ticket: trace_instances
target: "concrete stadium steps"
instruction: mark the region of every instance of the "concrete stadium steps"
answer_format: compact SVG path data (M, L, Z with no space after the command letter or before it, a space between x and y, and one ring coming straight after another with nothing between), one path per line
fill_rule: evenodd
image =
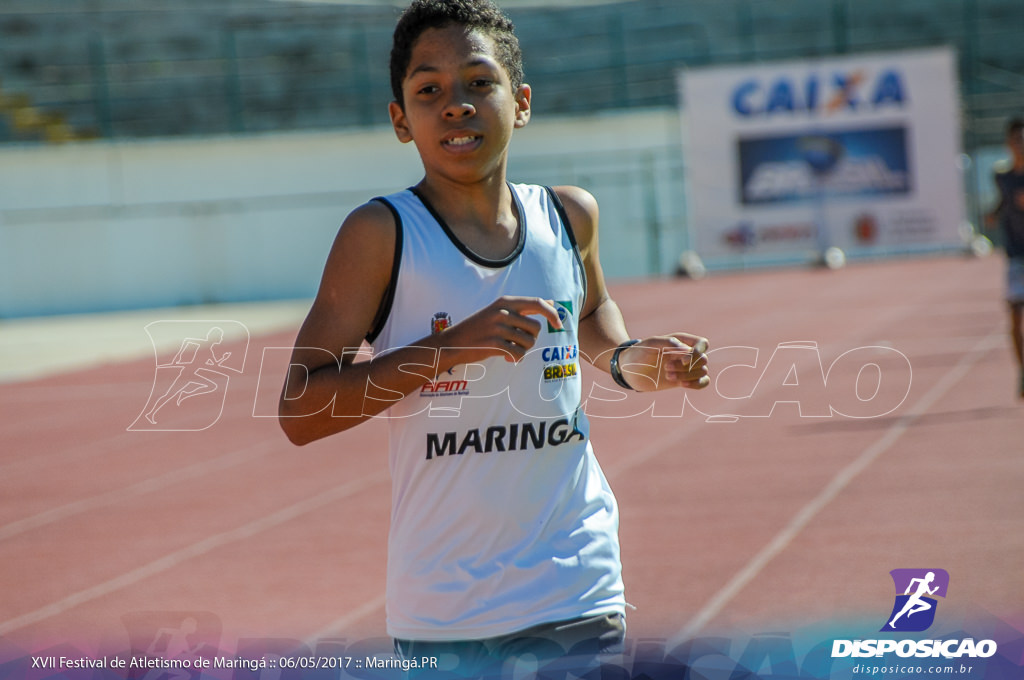
M62 111L72 127L92 127L105 136L137 137L356 126L386 122L385 105L390 99L386 59L398 8L390 4L354 5L246 0L97 0L73 4L60 0L6 0L0 7L0 78L14 91L25 93L42 108ZM715 0L636 0L585 6L508 8L523 44L529 81L536 90L538 114L676 105L676 71L682 67L952 44L965 59L1014 75L1024 75L1024 49L1017 38L1024 26L1018 0ZM965 94L1024 93L1023 87L986 78L964 63ZM987 99L976 112L969 97L967 118L996 116ZM977 125L984 143L998 143L985 125ZM11 138L11 127L0 128L0 141Z

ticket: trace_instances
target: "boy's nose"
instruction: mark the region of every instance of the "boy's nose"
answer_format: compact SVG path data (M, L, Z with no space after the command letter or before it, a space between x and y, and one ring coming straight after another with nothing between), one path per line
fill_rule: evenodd
M444 116L447 118L459 118L473 115L475 112L475 107L461 98L455 98L444 108Z

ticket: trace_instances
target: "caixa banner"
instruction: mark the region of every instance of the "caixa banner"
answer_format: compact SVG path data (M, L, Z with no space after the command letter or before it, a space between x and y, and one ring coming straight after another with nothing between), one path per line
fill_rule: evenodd
M944 48L821 59L687 70L680 75L691 246L710 267L728 267L814 260L832 246L851 256L873 256L960 249L964 205L955 60L952 51Z

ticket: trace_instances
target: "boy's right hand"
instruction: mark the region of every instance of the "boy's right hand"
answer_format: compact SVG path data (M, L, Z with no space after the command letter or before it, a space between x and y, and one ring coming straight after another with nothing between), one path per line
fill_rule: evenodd
M442 332L444 347L457 350L458 363L467 363L495 356L502 356L509 362L519 361L534 345L543 325L532 316L541 316L555 328L561 328L562 324L557 311L552 301L534 297L504 296Z

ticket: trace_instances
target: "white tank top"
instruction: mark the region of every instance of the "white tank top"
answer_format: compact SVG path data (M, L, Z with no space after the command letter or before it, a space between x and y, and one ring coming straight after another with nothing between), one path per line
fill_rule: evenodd
M477 639L510 633L543 623L624 611L616 502L591 448L588 422L580 407L581 385L577 328L586 288L582 264L561 206L544 187L510 184L520 219L519 243L509 256L497 262L479 257L461 244L431 207L410 189L382 199L395 213L399 236L392 282L377 329L369 337L375 353L404 346L463 319L503 295L535 296L556 301L565 328L556 331L545 320L535 347L517 365L495 357L476 364L458 366L389 409L392 503L387 574L387 632L396 638L428 640Z

